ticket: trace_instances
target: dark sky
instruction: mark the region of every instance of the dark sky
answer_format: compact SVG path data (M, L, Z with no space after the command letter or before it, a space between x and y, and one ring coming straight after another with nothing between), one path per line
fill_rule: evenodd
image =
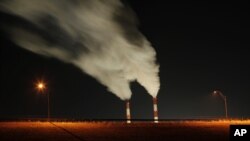
M156 49L158 62L160 65L160 77L161 85L158 97L159 119L209 118L224 117L224 105L223 100L219 97L212 97L210 93L214 90L220 90L223 94L227 96L229 115L230 117L249 118L250 114L248 107L250 107L250 67L249 63L250 57L248 49L249 45L249 26L250 24L249 13L246 12L248 8L246 4L229 3L225 4L192 3L188 4L168 4L163 1L159 2L140 0L132 0L127 2L136 13L140 22L139 29L143 33ZM55 59L43 57L32 53L21 48L14 44L6 34L1 30L0 34L1 58L1 71L0 118L7 118L46 117L47 111L47 100L46 95L38 93L34 87L36 82L41 79L47 82L51 97L51 111L52 117L58 118L83 119L123 119L125 116L125 103L117 97L106 90L107 89L93 78L81 72L81 70L70 64L66 64ZM153 115L152 98L147 93L145 89L136 83L131 83L132 94L131 105L132 118L139 119L151 119Z

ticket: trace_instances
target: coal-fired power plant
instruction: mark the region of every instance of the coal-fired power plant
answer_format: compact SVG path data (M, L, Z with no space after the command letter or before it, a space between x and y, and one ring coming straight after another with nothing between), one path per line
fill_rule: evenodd
M131 119L130 110L130 101L128 100L126 100L126 115L127 123L131 123Z
M154 118L153 116L154 120L154 123L158 123L159 122L158 119L158 107L157 98L155 97L153 97L153 114ZM125 101L126 109L126 117L127 123L131 123L131 119L130 108L130 101L128 100Z
M158 123L158 111L157 102L157 98L155 97L153 97L153 104L154 118L154 122L157 123Z
M122 0L71 0L41 0L4 0L0 1L0 11L5 12L7 20L1 20L1 26L3 23L4 31L10 36L10 40L20 47L37 54L57 59L63 62L73 64L87 74L95 78L98 82L106 87L108 91L122 100L126 101L126 110L127 122L131 123L129 99L133 96L130 87L130 83L135 81L145 88L150 96L155 97L154 110L155 115L154 117L155 121L158 121L156 98L160 88L159 67L156 56L156 51L151 44L138 28L138 20L134 11ZM12 20L13 16L19 20Z

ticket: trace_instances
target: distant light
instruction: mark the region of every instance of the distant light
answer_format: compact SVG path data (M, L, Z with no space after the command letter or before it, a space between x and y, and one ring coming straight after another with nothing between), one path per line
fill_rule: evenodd
M40 90L43 90L45 87L44 83L40 82L37 84L37 88Z
M212 95L215 96L217 95L217 91L213 91Z

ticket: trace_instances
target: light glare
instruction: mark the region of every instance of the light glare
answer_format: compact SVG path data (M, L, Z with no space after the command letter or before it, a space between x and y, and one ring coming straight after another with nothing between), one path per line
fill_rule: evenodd
M39 90L43 90L45 87L45 85L41 82L40 81L37 85L37 87Z

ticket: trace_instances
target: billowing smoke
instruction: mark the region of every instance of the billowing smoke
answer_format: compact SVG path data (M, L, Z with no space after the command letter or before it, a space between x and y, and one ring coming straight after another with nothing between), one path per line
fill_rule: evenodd
M15 19L13 23L6 25L7 32L11 34L11 38L15 43L24 48L38 54L59 59L65 62L72 63L81 69L86 73L97 79L101 83L106 86L109 90L123 100L130 99L131 93L129 82L133 81L137 81L147 90L150 95L156 98L159 88L159 67L156 63L156 53L147 40L137 29L137 20L135 15L131 9L119 0L5 0L0 2L0 9L5 13L9 15Z

